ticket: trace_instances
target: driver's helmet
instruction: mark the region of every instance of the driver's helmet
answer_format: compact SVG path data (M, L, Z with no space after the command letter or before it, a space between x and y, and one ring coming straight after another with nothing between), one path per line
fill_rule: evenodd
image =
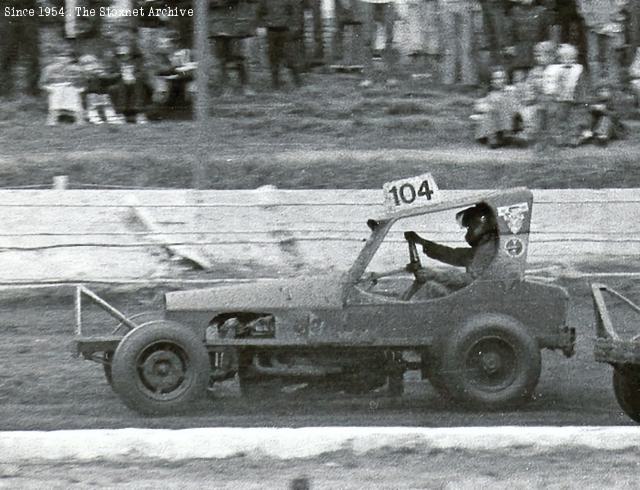
M481 243L483 238L493 235L497 235L497 225L494 213L490 207L484 203L479 203L456 214L456 219L461 226L468 229L465 235L466 242L473 247Z

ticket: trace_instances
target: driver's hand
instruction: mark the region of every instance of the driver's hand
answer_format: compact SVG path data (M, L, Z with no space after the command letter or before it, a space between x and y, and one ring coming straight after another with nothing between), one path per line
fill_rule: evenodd
M413 231L405 231L404 236L405 240L412 242L417 242L421 241L421 239L418 234Z

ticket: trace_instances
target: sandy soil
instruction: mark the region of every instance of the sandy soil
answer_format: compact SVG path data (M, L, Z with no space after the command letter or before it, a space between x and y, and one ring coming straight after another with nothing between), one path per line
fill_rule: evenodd
M383 392L360 396L337 394L282 393L270 399L249 404L241 397L235 380L220 384L211 397L194 406L191 414L182 417L144 418L126 409L107 384L100 365L72 357L72 345L74 320L72 303L69 297L30 298L2 303L3 321L0 329L0 430L148 427L176 428L226 426L271 426L296 427L314 425L342 425L473 426L496 425L608 425L631 424L617 406L611 389L611 368L593 361L594 318L585 280L571 283L572 299L570 322L578 331L577 355L570 360L555 352L545 352L543 356L543 373L533 401L516 412L470 412L447 404L439 398L428 383L420 380L417 372L406 373L406 393L401 399L390 398ZM127 313L160 309L159 295L141 291L106 297ZM103 332L108 331L113 321L100 311L86 315L87 325ZM638 296L638 292L630 281L618 280L611 284Z
M156 488L275 489L298 488L323 489L360 489L364 488L397 489L473 489L479 488L518 489L544 488L549 489L581 488L586 489L617 488L637 488L638 450L613 451L609 452L578 448L559 448L554 452L537 453L525 447L509 451L473 452L454 450L421 452L409 450L396 451L391 448L366 454L333 453L310 459L281 461L264 458L237 457L223 460L158 463L146 461L116 463L54 464L0 465L0 488L81 488L112 487L137 489ZM295 487L294 482L309 485Z

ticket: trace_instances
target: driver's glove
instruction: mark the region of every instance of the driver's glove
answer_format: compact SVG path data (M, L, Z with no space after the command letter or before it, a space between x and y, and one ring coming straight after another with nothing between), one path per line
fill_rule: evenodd
M412 242L421 242L422 240L420 236L416 233L413 231L405 231L404 236L405 240Z
M430 273L428 269L422 268L420 268L415 271L414 272L416 280L419 283L425 283L428 281L433 279L433 275L431 274Z

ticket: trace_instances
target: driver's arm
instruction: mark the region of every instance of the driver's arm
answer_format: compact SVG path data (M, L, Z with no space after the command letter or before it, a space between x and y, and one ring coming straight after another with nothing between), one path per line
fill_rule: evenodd
M454 248L438 244L429 240L423 238L413 231L405 232L405 239L416 243L422 245L424 253L429 257L447 264L458 267L467 267L472 261L474 253L472 248Z
M461 248L454 248L438 244L428 240L422 240L423 251L428 257L453 266L462 267L466 267L471 263L474 254L473 249L469 247Z

